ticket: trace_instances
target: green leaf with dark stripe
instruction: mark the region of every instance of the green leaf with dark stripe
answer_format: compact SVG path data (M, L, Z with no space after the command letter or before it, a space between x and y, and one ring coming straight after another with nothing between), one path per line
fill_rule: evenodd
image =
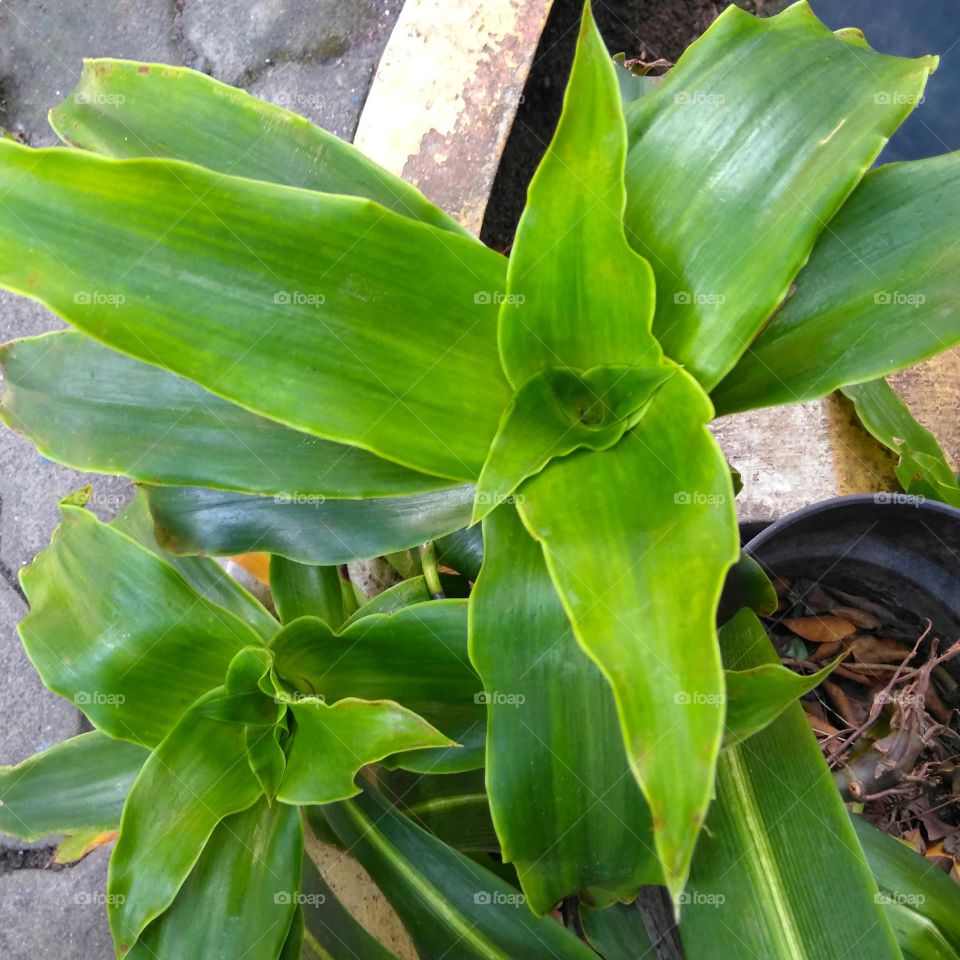
M718 765L717 792L695 853L688 887L681 896L680 931L688 956L738 960L746 953L772 960L833 960L842 956L898 960L900 953L878 897L878 891L831 776L801 707L795 703L762 732L723 752ZM755 617L739 618L720 630L724 659L729 666L743 671L778 662L771 643Z
M469 523L475 488L468 484L436 492L402 497L362 500L328 500L321 498L289 498L257 497L197 487L146 487L149 505L156 522L157 538L164 548L183 554L232 555L260 550L305 563L336 565L409 548L459 529Z
M558 960L596 960L595 954L551 917L534 917L516 888L428 834L368 790L354 800L324 808L324 814L342 842L363 865L392 904L413 939L420 960L448 960L452 956L466 960L517 960L524 957Z

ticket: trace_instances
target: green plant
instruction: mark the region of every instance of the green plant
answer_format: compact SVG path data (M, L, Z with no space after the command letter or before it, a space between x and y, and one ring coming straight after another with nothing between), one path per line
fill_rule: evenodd
M662 882L680 906L681 932L693 956L719 955L730 913L697 910L711 896L759 919L735 937L769 956L899 955L866 861L794 699L821 677L797 677L777 665L754 612L770 604L769 586L739 551L731 471L705 425L719 413L810 398L887 374L960 340L951 301L956 285L957 155L866 171L917 100L936 60L879 56L856 31L829 32L802 2L764 22L731 7L660 83L624 84L641 98L623 104L618 77L587 8L559 128L534 179L509 261L477 242L411 188L300 118L187 70L118 61L89 61L76 93L50 115L55 130L78 151L0 144L0 284L46 303L77 329L6 345L4 419L51 457L81 469L127 474L145 486L132 508L109 526L69 502L55 542L23 576L32 609L20 632L46 685L80 704L99 731L7 772L3 828L31 836L57 830L80 837L117 828L121 800L132 780L111 869L109 915L122 956L235 955L252 941L263 957L338 954L322 940L325 921L301 904L301 807L322 806L323 825L363 861L399 911L422 957L592 956L582 942L541 914L579 894L586 938L640 937L614 904ZM478 864L405 819L384 798L385 772L354 801L359 768L383 760L426 777L466 778L485 765L484 790L448 795L491 819L496 844ZM440 582L429 550L417 576L348 617L334 565L436 542L454 569L477 582L468 600L432 600ZM257 551L272 553L271 582L283 626L201 555ZM90 802L30 808L31 782L74 784ZM512 865L531 911L515 909L518 889L493 873L490 851ZM457 532L482 519L484 565L477 576L475 534ZM803 864L795 855L822 828L829 834ZM812 896L808 888L829 869L837 888ZM244 837L267 837L255 858ZM715 625L725 582L725 624Z

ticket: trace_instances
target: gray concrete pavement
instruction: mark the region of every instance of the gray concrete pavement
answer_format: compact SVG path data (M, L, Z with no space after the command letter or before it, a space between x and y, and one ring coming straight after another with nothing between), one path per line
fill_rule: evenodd
M105 914L105 877L109 851L101 849L72 868L59 870L41 869L21 869L0 876L0 956L7 960L106 960L114 956Z

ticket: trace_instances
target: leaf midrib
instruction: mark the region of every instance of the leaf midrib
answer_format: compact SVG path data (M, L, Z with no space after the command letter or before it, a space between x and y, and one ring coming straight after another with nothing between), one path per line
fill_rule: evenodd
M773 921L767 925L771 934L780 940L783 951L778 957L802 960L806 958L802 940L790 907L785 887L750 780L741 749L735 745L721 755L717 778L729 777L730 784L739 802L731 806L739 814L732 819L743 840L743 846L747 852L744 858L748 868L758 882L756 888L764 893L757 899L762 909Z
M452 928L459 934L461 939L473 945L481 956L496 960L515 960L485 937L477 933L476 926L464 922L459 912L450 905L447 900L438 894L434 886L425 880L409 861L397 855L393 848L384 839L372 821L354 804L348 802L343 806L347 814L363 831L370 843L376 847L384 857L403 867L406 880L411 884L427 903L431 904L438 913L445 918Z

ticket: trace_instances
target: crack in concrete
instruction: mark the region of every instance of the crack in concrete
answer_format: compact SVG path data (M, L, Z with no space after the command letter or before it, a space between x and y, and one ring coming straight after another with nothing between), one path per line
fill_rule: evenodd
M41 847L22 849L0 849L0 876L23 870L38 870L61 871L75 865L55 862L56 846L51 845Z
M21 599L25 604L29 605L25 594L16 576L10 568L0 560L0 576Z
M7 564L0 560L0 576L21 599L25 605L29 606L26 596L21 586L17 577L13 571ZM2 496L0 496L0 519L2 519L3 503Z

